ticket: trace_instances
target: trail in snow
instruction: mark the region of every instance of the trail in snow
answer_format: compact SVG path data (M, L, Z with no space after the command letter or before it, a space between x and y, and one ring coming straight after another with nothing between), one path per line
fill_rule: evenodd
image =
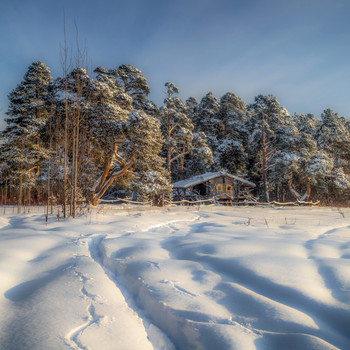
M80 224L70 230L61 231L59 227L47 228L40 224L37 231L30 227L30 219L22 216L18 221L13 219L8 232L0 236L0 250L7 246L6 255L0 254L0 265L3 272L2 287L6 288L6 281L9 288L5 289L4 298L0 298L1 308L4 313L0 318L0 348L8 350L29 349L37 350L70 348L76 350L97 349L111 350L116 348L131 349L152 349L141 321L138 317L126 304L122 295L115 285L108 280L100 266L91 258L88 244L94 238L95 232L81 233ZM4 257L14 263L7 265L5 271L2 261ZM21 273L28 270L26 274Z
M215 275L216 283L212 291L205 291L205 294L210 293L227 312L236 315L234 320L204 313L200 311L191 311L177 310L160 298L158 290L153 283L149 285L148 274L154 274L153 266L160 270L164 267L164 262L145 260L144 256L148 249L149 240L144 237L139 241L137 233L133 234L133 242L119 241L122 245L127 244L108 255L105 247L111 244L102 245L100 252L103 263L112 271L135 298L142 309L147 313L151 320L167 333L179 348L193 347L198 345L197 341L206 332L209 340L213 341L210 324L212 323L244 328L248 333L253 331L252 338L259 343L262 334L275 334L277 339L290 338L288 334L294 334L296 339L303 339L304 344L317 343L319 347L332 348L332 343L342 349L348 342L350 313L341 305L328 305L321 301L316 300L291 286L281 284L251 268L245 258L221 257L219 253L217 241L232 239L232 234L227 235L227 225L206 221L207 215L201 215L202 222L192 224L188 227L181 227L181 221L176 222L182 229L169 222L154 226L148 232L156 235L159 248L167 251L171 264L186 262L187 267L192 264L193 280L204 281L206 273L210 270L211 278ZM164 279L159 282L167 285L175 291L192 300L183 302L196 304L195 297L205 299L204 295L183 287L175 280ZM263 319L259 322L249 320L259 319L264 313L274 311L281 316L267 322ZM294 315L289 321L287 316L282 323L280 318L284 313ZM207 234L215 234L215 244L211 244L212 238ZM271 342L271 336L264 336L264 342ZM235 239L246 241L245 236L239 235ZM298 323L298 319L307 321L304 325ZM140 273L141 277L135 274L135 269ZM291 229L290 225L285 224L287 230ZM304 256L301 244L300 253ZM166 239L161 237L166 232ZM200 331L201 326L206 331ZM223 343L222 348L228 345ZM143 230L142 235L148 231ZM215 293L221 297L216 298ZM289 223L285 217L285 223Z
M118 280L118 275L112 272L108 263L105 262L106 254L104 250L103 242L106 237L105 235L99 235L91 238L89 245L90 255L92 259L102 267L106 275L115 285L118 290L120 290L124 297L128 307L134 311L137 316L141 319L147 333L149 339L153 346L154 350L175 350L175 347L165 333L162 332L160 327L158 327L150 321L144 313L139 307L135 301L130 293L132 290L126 286L122 286ZM153 230L155 227L151 226L149 230ZM156 264L152 262L148 263L153 264L156 266ZM123 234L122 237L126 237Z
M1 284L0 347L7 350L28 349L42 350L46 349L105 350L125 349L160 350L181 349L293 350L297 349L328 350L350 348L350 210L344 210L342 215L330 208L277 209L208 207L204 208L169 208L165 210L152 210L94 213L92 217L43 224L43 217L32 214L0 220L0 266Z
M257 337L251 330L246 328L245 326L234 321L230 317L226 318L205 316L205 313L189 311L182 311L173 309L160 299L158 300L157 295L149 284L140 277L133 276L134 269L125 269L124 262L128 262L128 256L133 254L139 250L136 243L129 247L124 249L122 248L112 254L113 258L108 257L105 244L108 246L107 242L100 238L94 248L94 255L102 266L107 267L108 274L113 280L117 279L134 299L137 304L146 314L153 323L173 340L179 349L202 348L198 339L201 337L207 337L207 343L205 348L213 348L222 349L227 348L227 343L223 342L221 346L217 347L220 343L218 336L219 333L217 329L212 329L214 324L226 326L232 326L243 330L255 338ZM146 230L142 230L142 234L146 233L150 233L158 235L164 228L169 236L180 230L173 223L182 224L200 220L200 215L191 220L178 220L155 225ZM198 295L187 290L171 280L163 280L159 283L167 284L173 289L189 297L196 297ZM146 260L136 267L143 270L142 265L150 267L155 267L158 271L160 268L158 262ZM204 325L207 323L211 324L209 328ZM241 342L242 336L237 341ZM212 225L202 224L204 226L210 226ZM186 233L185 236L189 235L191 233ZM146 250L143 244L143 250L148 251Z
M77 350L87 350L89 349L80 342L79 337L88 327L95 323L98 323L102 316L96 315L94 303L96 295L89 293L86 289L85 284L90 278L83 274L77 271L75 271L76 276L78 276L83 285L80 290L83 297L90 301L90 305L87 308L87 320L79 326L75 327L68 332L65 337L67 343L72 349ZM76 256L77 259L81 256Z
M86 322L79 326L74 328L70 331L69 331L65 337L66 340L70 347L76 350L87 350L88 348L83 345L79 340L79 336L83 331L94 323L97 323L101 317L102 316L97 316L95 313L95 309L92 303L90 305L87 310L88 315L87 320Z
M147 335L142 323L141 319L136 310L130 308L116 283L104 272L103 265L99 264L99 259L97 246L98 247L107 235L89 234L82 234L75 242L78 247L84 251L84 254L79 253L74 257L77 261L75 268L75 275L78 277L82 284L80 291L83 299L87 301L89 305L86 309L87 316L83 320L84 322L78 326L73 328L66 334L65 338L68 345L75 350L87 350L91 348L88 345L95 336L96 330L103 328L109 323L116 317L120 319L118 323L125 322L119 331L108 335L113 338L119 336L118 342L122 344L120 348L131 349L138 348L142 343L142 348L151 349L152 347L149 342L138 335L133 340L132 329L130 336L125 332L129 325L133 325L134 330L138 327L142 328L145 336ZM100 281L108 279L114 283L106 291L100 288L105 286L105 282L99 287L96 279L96 264L101 271L98 277ZM111 318L106 308L113 308L113 303L119 306L115 309L116 312L121 311L122 315L116 315ZM109 341L108 346L103 349L115 349L115 343ZM87 264L92 265L94 273L89 268L87 272L80 272L85 269ZM116 299L109 305L110 299L109 294ZM101 342L97 340L93 341L100 346ZM93 293L91 290L97 290L100 294Z

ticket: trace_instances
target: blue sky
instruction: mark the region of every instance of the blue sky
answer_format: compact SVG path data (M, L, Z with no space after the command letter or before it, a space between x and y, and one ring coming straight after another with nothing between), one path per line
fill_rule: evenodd
M233 92L249 104L257 94L272 94L292 113L313 113L318 117L325 108L331 108L344 117L350 116L350 0L191 0L109 0L61 0L1 0L0 11L0 120L4 117L7 107L7 94L20 83L29 65L36 60L43 61L51 70L53 77L61 76L60 47L63 43L63 10L66 18L66 28L69 46L74 46L76 32L74 22L78 29L80 46L86 48L88 67L91 72L95 67L116 68L121 64L131 64L140 69L148 80L151 90L150 98L160 105L164 97L164 82L171 81L177 85L183 99L193 96L199 99L211 90L218 98L228 91Z

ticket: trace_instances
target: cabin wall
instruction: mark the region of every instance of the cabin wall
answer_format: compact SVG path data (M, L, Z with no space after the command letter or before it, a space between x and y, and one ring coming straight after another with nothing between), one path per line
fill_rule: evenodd
M240 181L238 181L230 177L220 176L190 187L185 190L183 189L178 189L176 199L187 198L187 199L194 198L210 198L214 196L218 199L227 200L238 201L243 200L247 198L250 191L251 186L248 185Z
M237 185L235 184L238 182L231 178L222 176L211 180L209 181L212 192L213 195L226 197L228 196L232 198L234 198L236 194L236 189Z

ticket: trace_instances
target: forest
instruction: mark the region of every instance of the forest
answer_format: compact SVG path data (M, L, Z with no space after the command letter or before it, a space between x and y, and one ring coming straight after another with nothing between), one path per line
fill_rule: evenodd
M222 170L243 177L257 185L254 195L260 202L275 202L319 200L326 205L334 203L348 204L350 184L350 121L327 108L319 117L309 114L290 114L273 95L259 95L248 105L234 93L228 92L218 99L210 91L199 101L192 97L183 102L178 96L179 90L172 82L165 83L164 103L160 107L147 98L151 89L141 71L130 65L121 65L115 69L96 68L91 77L84 68L65 69L61 77L53 79L49 68L40 61L30 64L23 79L8 96L7 127L1 132L0 155L0 175L1 205L17 204L19 212L24 205L43 204L61 206L63 217L76 216L77 207L87 203L95 206L103 196L119 195L157 202L160 197L171 198L172 182L203 173Z

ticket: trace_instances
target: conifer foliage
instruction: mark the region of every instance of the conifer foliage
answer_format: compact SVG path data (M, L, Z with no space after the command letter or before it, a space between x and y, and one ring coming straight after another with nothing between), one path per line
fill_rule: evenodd
M76 215L78 205L85 202L96 205L101 198L112 191L118 190L144 201L151 200L155 205L164 202L164 196L171 198L172 182L210 171L224 170L243 177L257 184L255 195L261 202L320 199L327 202L348 199L350 184L350 122L329 109L325 110L319 119L311 114L290 114L273 95L258 95L250 106L234 93L228 92L218 99L210 91L199 102L191 96L185 103L178 97L179 90L174 83L167 82L165 103L159 107L148 99L150 88L142 72L131 65L122 65L114 69L96 68L91 78L84 68L78 66L53 80L48 67L42 62L35 62L29 66L22 82L10 93L5 130L1 132L0 155L0 183L3 203L18 203L19 212L22 205L33 202L62 205L63 216Z
M175 172L181 175L183 172L183 167L185 156L189 154L192 149L193 133L193 125L187 114L187 109L184 103L176 96L179 92L178 88L171 82L167 82L165 85L167 89L167 97L164 101L164 105L160 113L160 117L162 128L163 136L165 140L164 147L164 154L166 158L166 163L169 173ZM182 165L178 165L180 161Z
M12 185L19 187L18 200L20 210L23 198L23 191L26 190L30 198L30 190L34 187L36 179L39 177L42 161L48 157L47 149L41 146L40 132L51 112L51 104L49 98L49 84L51 80L50 71L43 62L34 62L28 69L23 80L9 95L9 108L7 113L8 117L6 121L8 125L2 134L1 159L6 165L8 175L10 176Z

